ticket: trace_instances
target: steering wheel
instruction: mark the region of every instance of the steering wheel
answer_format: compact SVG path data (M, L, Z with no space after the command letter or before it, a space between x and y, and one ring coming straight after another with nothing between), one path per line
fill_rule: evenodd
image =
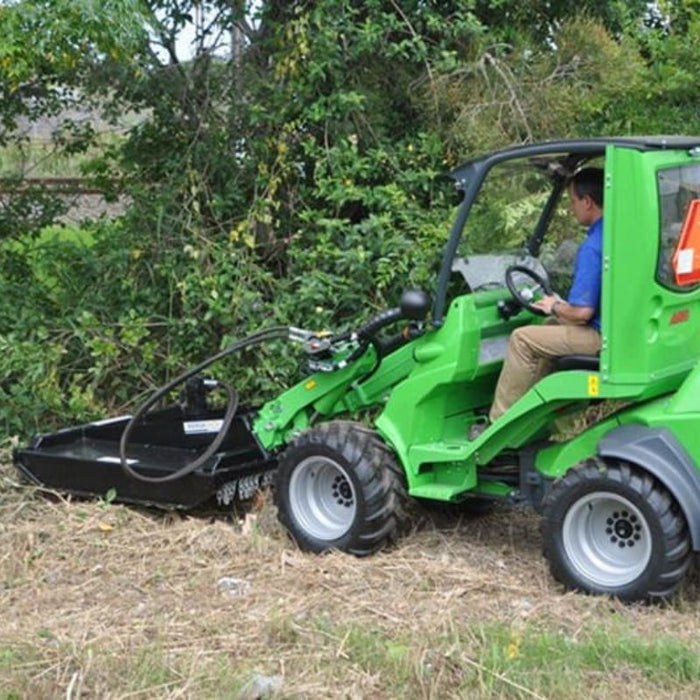
M553 293L549 280L543 277L532 269L522 265L511 265L506 269L505 276L506 285L512 296L516 302L534 314L544 316L544 312L532 306L532 301L539 292L543 292L547 295L552 295ZM515 281L515 273L519 273L528 277L535 283L534 287L529 286L519 289Z

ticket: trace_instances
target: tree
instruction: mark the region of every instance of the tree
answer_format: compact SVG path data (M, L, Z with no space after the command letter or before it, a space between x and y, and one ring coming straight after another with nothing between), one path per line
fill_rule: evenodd
M698 51L697 0L674 0L658 4L662 21L652 22L645 2L518 3L508 0L308 0L304 2L224 0L22 0L0 6L0 144L22 139L15 129L19 118L60 113L69 105L94 105L109 122L127 119L129 127L120 138L101 144L92 125L67 122L55 133L57 148L84 154L83 173L131 203L118 222L91 222L76 233L43 228L54 212L33 221L6 207L3 232L14 239L0 245L0 341L7 350L0 358L0 400L13 407L27 393L40 398L6 420L42 419L63 411L74 415L99 414L125 404L138 388L267 323L340 327L394 302L407 285L429 286L451 215L451 200L435 176L483 150L536 139L616 133L682 131L692 124L699 95L691 66ZM284 350L268 360L243 356L230 370L242 390L253 380L275 390L297 371ZM44 348L41 358L29 350L33 342ZM183 54L181 37L189 31L191 39Z

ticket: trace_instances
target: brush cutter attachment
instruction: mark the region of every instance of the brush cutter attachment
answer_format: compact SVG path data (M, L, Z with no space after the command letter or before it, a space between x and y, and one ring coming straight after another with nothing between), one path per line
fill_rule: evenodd
M276 326L253 333L173 379L154 393L133 415L100 421L35 437L28 447L14 451L15 466L34 483L47 488L80 495L109 497L119 501L188 509L215 498L221 503L228 504L235 498L250 498L260 486L271 481L271 471L277 467L276 460L264 450L255 437L251 426L256 413L252 409L239 411L238 397L229 385L200 377L205 369L227 356L264 342L290 338L290 328L283 326ZM216 386L222 386L228 395L228 403L225 409L209 407L205 395ZM150 410L176 387L185 385L180 403L157 410Z
M221 429L225 411L208 407L205 397L209 380L195 378L188 381L183 402L147 413L131 430L125 457L131 470L154 481L135 479L122 469L120 442L131 417L125 416L70 428L34 438L29 446L15 451L15 465L33 482L44 487L80 495L105 497L110 494L119 501L188 509L215 498L221 503L228 504L235 498L250 498L259 486L268 482L276 463L259 445L251 431L254 411L240 412L234 416L217 451L196 469L176 480L167 480L168 476L182 470L202 456Z

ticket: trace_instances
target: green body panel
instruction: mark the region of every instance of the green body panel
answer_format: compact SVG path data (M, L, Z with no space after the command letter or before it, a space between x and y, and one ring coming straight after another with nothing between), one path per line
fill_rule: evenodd
M688 375L683 383L668 403L668 413L671 415L677 415L696 414L700 413L700 362Z
M384 409L375 422L377 429L395 450L405 468L409 491L412 495L441 500L450 500L476 486L477 453L466 439L467 430L474 419L474 409L490 403L501 360L480 363L480 350L483 337L493 346L505 345L512 328L527 322L526 314L506 322L497 315L495 302L508 296L502 291L491 291L459 297L451 304L444 325L416 341L414 347L416 366L408 377L394 388Z
M688 376L676 392L652 401L629 408L620 415L620 424L637 423L654 427L664 427L670 430L682 446L694 460L700 471L700 364Z
M340 370L312 375L263 407L252 427L262 446L271 451L286 445L294 433L310 426L313 421L373 409L375 428L396 453L405 471L410 495L453 502L470 493L498 497L512 494L513 486L480 476L492 461L532 450L535 468L546 478L558 478L575 464L595 454L600 439L612 428L629 423L667 426L695 460L700 461L700 291L673 291L655 280L660 241L659 169L700 162L700 155L690 155L687 150L644 150L608 145L605 154L605 203L601 313L601 350L599 371L570 370L547 375L474 441L467 440L468 429L490 405L511 331L518 326L542 321L525 310L504 321L497 305L511 297L505 288L478 291L453 298L440 327L427 327L422 335L383 358L375 369L375 351L371 346L363 357ZM565 442L546 442L558 418L583 409L598 400L621 400L631 405Z
M644 388L660 379L682 375L694 367L700 355L700 289L689 293L668 290L655 281L659 246L659 224L661 217L656 173L661 169L699 161L684 151L665 151L645 152L610 146L606 155L606 195L604 226L604 258L601 324L602 332L601 372L603 382L618 385L637 385L642 391L630 388L632 397L644 392ZM678 311L688 312L687 321L671 323Z

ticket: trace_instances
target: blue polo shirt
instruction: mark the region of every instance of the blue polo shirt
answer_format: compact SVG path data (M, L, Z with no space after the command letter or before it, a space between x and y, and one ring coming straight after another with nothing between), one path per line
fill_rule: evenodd
M589 227L586 238L579 247L576 256L573 281L568 298L568 303L578 306L590 307L595 309L595 315L588 324L600 331L600 300L602 280L602 242L603 218L601 217Z

